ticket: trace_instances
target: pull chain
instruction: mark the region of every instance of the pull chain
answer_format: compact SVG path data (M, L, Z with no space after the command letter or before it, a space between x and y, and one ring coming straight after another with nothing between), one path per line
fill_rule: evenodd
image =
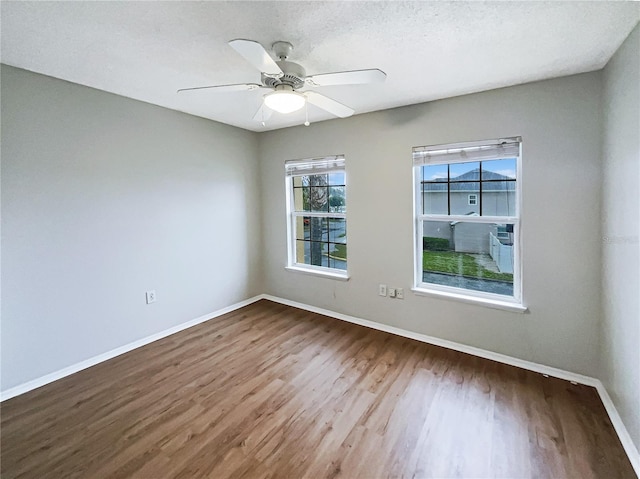
M305 102L305 119L304 126L309 126L310 124L309 120L308 119L308 102Z

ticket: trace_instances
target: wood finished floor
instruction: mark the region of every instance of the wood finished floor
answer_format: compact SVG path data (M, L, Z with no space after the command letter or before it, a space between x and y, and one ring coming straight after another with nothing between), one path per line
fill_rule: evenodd
M634 478L634 473L595 390L506 365L384 333L264 300L184 331L5 402L1 406L1 478L335 478L439 477L568 478Z

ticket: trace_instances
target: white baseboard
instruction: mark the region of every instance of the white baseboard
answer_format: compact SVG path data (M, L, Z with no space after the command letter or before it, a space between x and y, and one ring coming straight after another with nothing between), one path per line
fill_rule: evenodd
M632 465L638 477L640 478L640 453L636 447L617 410L604 385L598 379L598 384L596 387L605 408Z
M599 379L575 373L479 348L450 341L355 317L313 306L265 294L261 294L260 298L265 299L363 326L415 340L465 353L554 377L594 387L597 391L628 457L638 477L640 477L640 455L603 384Z
M138 348L206 321L246 306L263 298L264 295L258 295L205 315L127 344L72 365L62 369L0 392L0 401L4 401L55 381Z
M506 355L423 334L372 321L351 316L269 295L261 295L262 298L302 309L349 322L411 339L488 359L559 378L595 387L601 382L595 378L516 358Z

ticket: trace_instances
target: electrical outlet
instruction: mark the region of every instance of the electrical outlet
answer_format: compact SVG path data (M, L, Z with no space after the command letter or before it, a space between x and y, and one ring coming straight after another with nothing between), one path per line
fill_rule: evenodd
M396 298L399 299L404 299L404 292L403 288L396 288Z
M389 297L391 298L395 298L396 296L396 289L394 288L389 288Z
M387 286L384 284L379 284L379 295L382 296L386 296L387 294Z
M146 291L146 303L149 304L154 303L156 300L156 290Z

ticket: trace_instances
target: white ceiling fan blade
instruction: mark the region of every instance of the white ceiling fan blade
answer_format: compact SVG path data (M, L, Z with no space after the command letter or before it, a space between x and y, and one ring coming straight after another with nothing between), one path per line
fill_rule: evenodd
M332 99L318 93L309 91L304 93L308 102L338 117L345 118L354 114L354 110Z
M313 75L306 78L306 82L312 86L322 86L343 85L356 84L381 83L385 81L386 77L386 73L378 69L369 69L365 70L360 70Z
M271 116L273 112L272 110L267 107L263 103L257 111L253 117L253 120L263 123L267 121Z
M260 43L254 41L242 39L237 39L227 42L230 46L256 68L261 72L271 75L280 75L284 73Z
M201 90L210 89L216 92L225 93L229 92L248 91L255 90L262 87L262 85L256 84L230 84L226 85L217 85L196 87L190 88L186 88L177 90L178 93L189 91Z

